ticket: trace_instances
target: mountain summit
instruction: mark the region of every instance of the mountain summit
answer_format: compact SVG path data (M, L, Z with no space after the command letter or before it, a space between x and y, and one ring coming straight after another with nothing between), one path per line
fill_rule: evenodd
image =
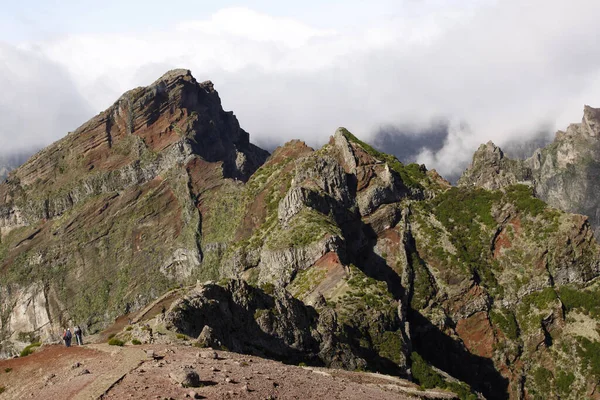
M204 180L217 182L230 178L244 182L266 159L269 153L249 143L249 134L242 129L233 113L222 110L220 99L211 82L198 83L188 70L174 70L165 74L150 86L137 88L125 93L110 107L62 139L41 151L12 173L6 182L0 186L0 258L2 262L2 337L17 339L17 333L27 332L42 337L55 335L59 326L70 318L84 319L91 326L103 323L115 313L115 307L122 311L137 307L160 294L201 263L202 255L199 243L201 216L196 203L196 194L190 192L192 171L202 170Z

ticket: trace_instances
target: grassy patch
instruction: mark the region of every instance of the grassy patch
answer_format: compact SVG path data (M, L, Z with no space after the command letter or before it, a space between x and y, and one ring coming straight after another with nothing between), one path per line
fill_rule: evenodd
M525 330L528 331L539 328L545 311L549 309L558 298L557 294L553 288L549 287L540 291L534 292L522 298L519 306L518 306L516 316L520 327Z
M600 378L600 343L583 337L577 337L578 346L577 347L577 353L582 361L582 366L583 370L586 370L597 379Z
M269 295L273 295L275 291L275 285L272 283L268 282L261 285L261 290L265 293Z
M327 271L324 269L312 266L314 267L309 268L298 273L291 285L288 289L295 297L301 299L308 294L320 284L325 279L327 275Z
M423 262L416 253L410 253L410 260L414 275L412 293L410 301L411 307L416 310L422 309L427 306L427 305L435 293L435 288L431 280L429 272Z
M114 346L120 346L120 347L124 346L124 342L123 341L116 338L113 338L108 341L108 343L109 345Z
M553 380L553 376L551 372L547 369L543 367L538 367L533 374L533 379L536 385L536 387L540 394L546 395L550 392L551 383Z
M417 382L420 386L426 389L437 388L445 388L445 381L442 376L438 373L417 353L413 352L411 355L411 359L412 363L411 369L413 377Z
M29 355L33 353L37 348L41 346L41 343L37 342L29 345L22 350L20 354L20 357L24 357Z
M559 290L558 294L567 311L578 310L585 314L597 319L600 318L600 293L594 291L582 290L567 286L563 286Z
M271 233L267 241L267 247L271 249L292 248L298 248L305 247L323 238L328 234L335 236L341 236L340 228L336 224L331 217L309 208L304 208L292 218L288 228L280 228Z
M490 318L493 324L502 331L507 338L513 340L517 340L519 332L518 329L518 325L514 314L510 310L502 309L492 310L490 313Z
M575 375L571 372L559 371L556 377L555 381L555 385L558 392L562 395L568 395L571 391L571 386L575 380Z
M450 390L457 394L461 400L475 400L479 397L475 395L467 384L455 382L446 382L442 376L437 372L417 353L414 351L411 355L412 364L411 369L413 377L422 388L428 389L437 388Z
M9 373L14 369L11 368L5 368L5 373Z
M400 331L393 332L387 331L383 333L382 341L377 347L379 355L393 361L397 364L400 364L405 362L404 350L405 346L404 339Z
M501 192L494 192L478 188L464 188L453 187L435 198L431 203L430 210L450 234L449 238L456 250L456 255L449 255L451 263L460 265L462 270L477 277L481 284L494 292L501 293L502 291L493 272L493 264L490 258L490 244L497 224L492 215L492 206L501 199Z
M512 185L505 189L505 195L507 200L516 206L518 210L527 214L534 216L541 214L547 207L546 203L533 196L533 191L531 187L520 184Z
M131 341L133 345L140 345L142 344L140 340L136 339L132 339L132 341Z

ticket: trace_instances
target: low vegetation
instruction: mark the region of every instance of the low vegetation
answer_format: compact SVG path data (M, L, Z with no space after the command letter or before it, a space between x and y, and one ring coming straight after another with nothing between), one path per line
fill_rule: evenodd
M114 346L120 346L120 347L124 346L124 342L122 340L115 338L113 338L108 341L108 343L109 345Z
M514 314L510 310L504 309L498 309L490 311L490 318L493 324L502 331L507 338L513 340L517 340L519 335L519 331L517 321Z
M414 380L423 388L428 389L437 388L450 390L458 395L461 400L476 400L478 397L472 391L469 386L463 383L453 382L447 382L442 375L437 372L417 353L414 351L411 355L412 366L411 368Z
M20 354L20 357L24 357L29 355L33 353L37 348L41 346L41 343L39 342L35 342L37 343L32 343L23 349Z
M577 310L596 319L600 318L600 293L596 290L583 290L568 286L564 286L559 289L559 295L561 300L567 311Z
M426 175L425 173L418 164L411 164L405 165L394 156L381 152L377 150L368 144L360 140L346 129L343 129L344 136L350 141L359 145L368 153L375 158L388 164L391 169L398 173L407 187L413 188L424 189L420 182L426 179Z

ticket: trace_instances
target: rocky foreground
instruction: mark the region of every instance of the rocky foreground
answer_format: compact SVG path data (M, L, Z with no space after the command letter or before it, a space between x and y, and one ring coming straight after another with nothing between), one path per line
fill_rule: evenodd
M439 390L423 390L413 383L390 376L368 373L286 365L279 362L227 352L193 347L190 342L182 339L169 344L129 346L111 346L107 344L96 344L67 348L61 345L44 346L33 354L22 358L0 361L0 387L5 388L0 398L27 399L183 399L189 398L204 399L357 399L455 399L455 394Z

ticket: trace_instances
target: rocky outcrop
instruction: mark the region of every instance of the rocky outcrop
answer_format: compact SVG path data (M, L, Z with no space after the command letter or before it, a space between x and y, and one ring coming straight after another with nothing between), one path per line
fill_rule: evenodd
M457 185L471 185L484 188L490 190L496 190L501 188L519 183L523 183L532 184L532 171L517 161L507 158L499 147L490 141L486 144L482 144L473 156L473 162L463 174L459 180Z
M474 156L472 165L467 169L459 181L459 185L472 185L489 189L498 189L517 183L525 183L533 186L535 195L549 204L564 211L588 216L598 238L600 233L600 204L597 199L600 192L600 185L596 178L600 170L600 145L598 134L600 123L600 110L586 105L581 123L572 124L564 131L558 131L554 141L545 147L535 151L531 157L525 160L511 160L505 157L501 150L491 143L481 146Z
M223 346L232 351L279 359L292 364L307 362L311 364L353 369L366 367L366 361L352 352L351 348L340 340L341 331L337 323L335 315L326 310L321 312L300 302L282 289L276 289L269 294L244 282L233 280L225 287L214 284L200 286L173 304L165 315L164 320L167 327L189 336L198 338L202 343L216 346Z

